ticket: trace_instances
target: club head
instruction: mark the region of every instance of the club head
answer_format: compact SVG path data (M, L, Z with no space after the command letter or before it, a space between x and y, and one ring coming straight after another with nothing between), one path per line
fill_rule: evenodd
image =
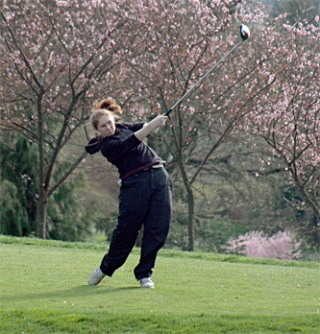
M243 40L247 40L250 36L250 30L246 25L242 24L240 26L240 35L242 39Z

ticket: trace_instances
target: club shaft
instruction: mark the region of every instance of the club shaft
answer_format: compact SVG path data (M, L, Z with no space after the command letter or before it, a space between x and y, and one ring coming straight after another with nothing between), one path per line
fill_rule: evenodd
M239 43L235 45L232 49L221 58L220 58L218 62L207 71L191 88L174 104L174 105L164 114L168 116L173 110L176 106L180 104L190 93L193 89L203 81L219 64L231 53L242 44L243 41L240 41Z

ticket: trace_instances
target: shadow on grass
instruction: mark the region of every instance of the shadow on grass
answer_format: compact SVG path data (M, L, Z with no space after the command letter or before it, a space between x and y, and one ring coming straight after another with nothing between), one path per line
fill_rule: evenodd
M2 296L1 299L2 303L13 301L17 302L18 301L22 301L38 299L49 299L53 300L56 298L84 297L89 296L96 295L117 293L122 291L137 290L142 290L142 288L138 286L116 287L102 285L96 286L82 285L80 286L76 286L69 289L63 290L52 291L44 292L39 293L31 291L28 293L22 295Z

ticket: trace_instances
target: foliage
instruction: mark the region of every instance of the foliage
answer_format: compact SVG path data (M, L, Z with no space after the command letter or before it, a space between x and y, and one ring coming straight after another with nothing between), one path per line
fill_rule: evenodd
M1 206L0 211L1 233L17 236L28 236L36 233L35 214L38 197L36 184L37 186L39 179L35 162L37 158L37 153L35 145L27 140L24 136L9 134L8 137L4 137L1 143L0 169L2 178L1 185ZM48 218L49 223L48 234L49 238L73 241L78 240L85 240L92 232L93 224L95 215L95 208L83 210L77 201L76 192L79 187L84 187L84 180L79 173L77 178L62 185L58 191L49 199ZM62 173L67 166L64 164L59 164L60 171L57 173Z
M9 181L5 180L0 182L0 189L1 193L0 202L0 233L5 234L17 236L23 236L25 232L28 228L29 222L28 215L25 208L21 204L20 199L18 195L18 189L14 184Z
M320 10L320 4L318 0L302 0L304 1L288 0L284 1L280 0L275 0L266 2L266 11L269 13L270 17L277 17L281 13L285 13L288 22L291 26L299 22L309 22L313 20L315 16L319 14ZM265 0L258 0L263 2Z
M76 131L88 118L88 112L93 101L99 95L104 95L108 88L113 94L124 89L121 85L116 88L113 80L107 72L117 65L112 56L117 52L118 47L114 45L113 39L122 36L127 36L130 41L132 25L116 13L107 15L101 8L105 5L96 3L91 6L86 2L33 1L18 0L14 2L4 1L0 12L1 38L0 58L1 74L1 127L18 131L37 145L38 154L35 162L39 174L37 210L37 219L38 223L37 234L43 238L46 238L48 199L61 185L80 163L86 154L83 149L79 150L73 143L73 152L69 156L69 165L59 177L55 174L58 158L63 155L63 150L74 138Z
M301 252L299 249L302 243L295 241L293 236L290 232L286 231L280 231L275 234L271 236L266 236L263 232L259 231L252 232L241 235L236 238L231 238L228 242L229 246L226 247L226 251L232 253L240 254L252 257L258 257L278 259L289 259L287 260L297 259L301 256Z
M98 219L97 220L95 228L97 232L102 232L107 236L107 240L110 241L111 239L112 233L117 223L117 221L118 213L114 212L112 212L106 216L102 217L101 217Z
M38 179L37 167L34 162L36 161L37 157L36 147L23 136L8 133L0 139L0 168L2 183L3 193L1 197L1 232L18 236L25 236L35 232L36 228L35 220L36 218L36 190Z
M237 236L248 231L248 227L241 225L240 221L231 220L223 212L212 214L212 204L211 206L211 210L202 205L200 209L196 210L195 217L195 250L202 251L216 252L223 251L225 245L231 236ZM187 216L185 212L186 211L185 206L186 206L183 202L179 203L175 200L175 204L173 216L173 222L165 245L166 249L177 248L184 250L188 250ZM205 214L209 211L209 215Z
M219 149L225 147L231 136L239 139L249 135L253 136L251 141L264 139L263 156L257 157L253 163L259 176L275 171L282 171L291 177L291 181L300 191L309 206L319 218L319 128L319 96L318 92L319 72L319 17L314 14L309 21L297 22L296 26L290 27L286 12L272 19L264 16L263 2L249 9L244 5L239 7L234 2L229 5L205 2L190 2L187 10L180 2L173 2L162 11L166 21L159 17L153 19L152 26L146 25L139 30L144 39L137 47L137 56L126 60L129 70L128 75L133 85L139 82L142 100L149 96L150 102L156 95L158 102L153 110L167 110L180 97L223 55L237 43L236 38L230 32L237 21L248 20L252 29L252 38L243 45L241 50L230 55L226 65L218 68L219 74L212 73L212 79L203 83L178 106L171 115L170 135L165 135L163 139L167 144L171 159L172 169L176 176L184 186L185 200L188 205L188 249L193 250L196 217L195 208L197 202L193 187L201 174L205 178L214 173ZM139 12L141 17L151 17L150 8L143 5Z
M84 187L80 177L77 181L69 182L71 181L66 182L55 192L50 200L48 208L48 234L50 238L68 241L83 241L92 235L94 227L94 223L96 216L96 212L94 207L87 209L82 208L77 200L76 191L79 186L79 180L81 183L81 187Z
M259 59L262 65L260 75L271 84L263 94L256 99L251 111L245 118L242 127L246 131L263 138L272 150L267 160L261 160L261 173L274 169L281 169L287 171L293 184L298 188L304 199L319 218L320 214L320 191L320 153L319 148L320 128L318 83L320 79L319 66L319 60L320 48L318 44L320 31L318 15L309 23L299 23L294 27L287 24L286 19L281 16L275 19L276 26L266 24L265 31L258 34L265 35L264 43L270 46L267 54L260 54ZM268 67L270 58L274 66Z
M268 158L268 152L261 141L255 140L246 135L240 139L233 136L229 137L228 141L218 150L210 162L212 168L205 169L193 186L197 206L195 210L195 239L196 249L219 251L231 236L235 237L251 230L260 230L269 235L275 234L280 230L288 229L294 232L298 239L310 245L316 246L318 242L317 226L312 223L312 209L303 203L303 199L297 188L289 184L287 173L280 169L271 169L262 173L256 161L263 157ZM174 182L174 199L173 222L169 235L167 247L178 247L182 249L187 249L187 219L186 212L187 202L183 187L173 172Z
M194 250L197 225L204 227L208 216L214 217L217 212L227 212L226 219L233 222L237 212L241 212L241 226L257 225L260 219L266 227L274 221L270 228L276 228L281 222L276 216L277 211L268 214L268 200L272 211L277 206L264 179L275 183L290 176L291 185L298 190L302 199L297 210L304 209L310 218L310 209L319 222L319 128L319 16L316 10L308 11L304 17L306 1L298 4L293 1L267 3L263 1L195 1L117 0L110 2L92 0L76 1L34 1L4 1L1 9L0 64L2 71L0 75L1 128L19 131L36 145L38 152L36 162L39 178L37 186L38 236L46 237L48 200L80 163L85 155L82 143L76 142L76 131L82 130L87 138L90 134L84 125L88 120L90 107L96 98L111 95L117 99L126 113L129 109L133 116L126 119L149 119L150 115L166 111L219 59L239 42L238 30L240 22L249 24L253 36L217 67L216 71L176 108L170 118L170 127L154 141L164 158L168 157L168 168L181 189L181 197L177 197L177 207L183 200L183 224L187 226L187 250ZM196 209L206 201L200 196L198 183L204 184L207 180L221 191L213 190L209 203L218 195L218 205L207 204L203 214ZM252 203L254 188L260 186L257 206ZM63 173L57 168L62 158L68 161ZM252 143L251 147L238 145L243 140ZM275 14L280 6L287 12ZM279 178L268 178L275 173L279 173ZM241 163L233 158L241 155ZM67 147L70 154L64 157ZM300 224L309 223L308 218ZM287 217L290 222L294 214ZM296 13L289 13L293 7Z

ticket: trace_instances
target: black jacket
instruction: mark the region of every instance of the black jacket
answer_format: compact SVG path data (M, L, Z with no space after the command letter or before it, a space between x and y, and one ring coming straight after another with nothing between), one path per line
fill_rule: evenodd
M117 167L121 179L123 180L130 175L156 164L165 162L156 154L156 152L143 142L137 139L134 133L143 127L143 123L134 123L130 124L126 123L116 124L116 131L114 135L105 138L98 136L90 140L85 148L88 153L94 154L100 151L107 159L112 164Z

